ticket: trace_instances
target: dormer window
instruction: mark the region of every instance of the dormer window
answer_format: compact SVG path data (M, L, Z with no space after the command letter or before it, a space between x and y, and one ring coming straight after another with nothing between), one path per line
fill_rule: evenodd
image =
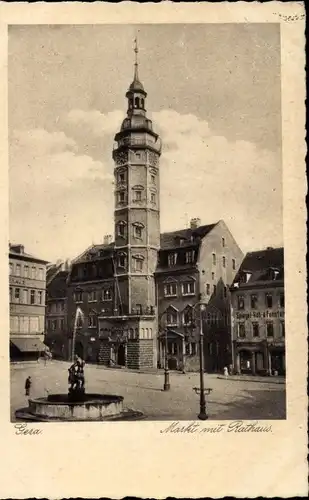
M183 238L179 238L179 244L180 246L184 245L186 240Z
M270 276L271 280L275 281L276 280L278 279L279 273L279 269L273 268L271 268L270 271Z
M194 257L194 251L190 250L192 251L187 251L185 254L185 262L186 264L190 264L193 263Z
M168 266L171 267L175 266L177 261L177 253L170 253L168 256Z

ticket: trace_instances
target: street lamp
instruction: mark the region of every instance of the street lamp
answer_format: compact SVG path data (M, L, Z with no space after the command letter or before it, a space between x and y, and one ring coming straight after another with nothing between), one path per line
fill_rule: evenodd
M164 383L163 390L165 391L169 391L170 389L169 371L168 366L168 343L167 332L167 328L165 328L165 353L164 372ZM168 311L164 311L158 319L160 329L161 331L161 321L163 317L167 312Z
M205 389L204 384L204 340L203 323L202 312L209 308L214 309L220 318L221 312L213 306L209 306L209 304L200 301L195 304L192 308L192 315L194 320L196 308L199 307L200 309L200 321L199 342L200 374L200 388L194 388L195 392L200 394L200 412L198 416L199 420L207 420L208 416L206 410L206 404L205 393L209 394L212 389Z

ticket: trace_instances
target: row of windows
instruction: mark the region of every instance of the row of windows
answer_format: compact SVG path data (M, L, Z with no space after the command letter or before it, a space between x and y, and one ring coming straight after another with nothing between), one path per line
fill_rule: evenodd
M141 239L143 235L143 232L144 226L142 223L136 222L132 224L133 228L133 234L135 238ZM124 221L119 221L116 226L116 232L117 236L124 237L126 237L127 228L126 230L127 223Z
M47 304L47 313L51 314L56 313L60 313L64 311L65 307L65 305L64 301L60 301L56 303Z
M127 177L125 172L123 171L122 171L117 174L117 180L118 184L125 184L127 181ZM150 183L153 185L157 184L156 183L156 176L153 174L151 174L150 177ZM131 188L136 190L136 188L135 187Z
M269 310L277 303L280 307L284 308L285 304L284 291L277 296L274 297L272 293L266 293L264 296L264 303ZM262 297L258 294L250 294L250 305L251 309L257 309L260 304ZM238 310L242 310L246 308L247 302L247 297L243 295L237 295L237 306Z
M54 331L58 329L61 331L64 331L64 327L65 323L64 322L64 318L58 318L60 319L47 320L47 327L48 331Z
M132 270L135 271L139 271L139 272L143 271L144 265L144 257L141 255L136 255L132 256ZM124 268L124 270L127 266L127 255L124 253L119 253L118 256L117 260L117 264L119 268Z
M135 189L134 191L133 189L134 196L132 200L132 202L137 203L144 201L142 195L142 190L139 190ZM126 203L127 201L126 191L122 190L117 192L117 202L121 204ZM156 193L151 191L150 196L150 202L153 204L157 203L156 202Z
M195 295L195 282L193 281L187 281L189 282L185 282L181 283L181 294L184 295ZM164 296L167 297L173 297L177 296L177 283L169 283L165 285L164 286Z
M44 316L10 316L10 331L16 333L39 333L44 331Z
M253 337L260 337L261 333L261 325L257 322L252 322L250 327L251 333ZM238 331L237 333L239 338L245 338L247 337L249 332L247 332L245 323L238 323ZM270 338L274 337L274 323L270 321L269 320L266 324L266 336ZM285 323L284 321L280 321L280 335L281 337L285 337Z
M45 279L45 272L44 268L38 268L35 266L24 265L17 263L13 264L15 263L10 262L9 265L9 273L14 276L33 279L44 281Z
M180 326L179 323L185 326L192 325L193 319L193 310L192 306L187 306L184 311L180 312L172 306L166 310L164 314L167 327L168 326ZM207 313L206 318L206 323L214 325L218 323L219 319L217 314L213 313Z
M10 303L17 303L35 305L44 305L44 292L41 290L25 289L17 287L9 287L10 299Z
M212 263L215 267L217 263L217 258L216 253L212 253ZM226 256L222 256L222 267L225 268L226 268L227 264L227 260ZM236 261L233 257L232 259L232 269L235 270L236 270ZM225 246L225 242L224 245L222 246ZM221 239L224 240L224 238Z
M89 291L87 294L88 302L105 301L111 301L112 299L112 292L110 288L105 288L107 289ZM79 291L75 291L74 294L74 301L78 303L82 303L84 299L84 293L87 293L85 292Z
M171 267L176 266L178 262L178 256L177 252L173 252L168 254L168 266ZM186 263L192 263L193 261L193 253L193 251L186 252ZM216 265L217 261L215 252L212 255L212 261L213 265ZM227 264L227 260L225 256L223 256L222 259L222 266L225 268ZM232 258L232 267L234 271L236 268L236 260ZM214 276L214 273L211 274Z

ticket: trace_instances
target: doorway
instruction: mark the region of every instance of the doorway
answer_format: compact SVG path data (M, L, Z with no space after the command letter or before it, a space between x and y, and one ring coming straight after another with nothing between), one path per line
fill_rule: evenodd
M124 344L120 344L118 347L117 354L117 364L120 366L125 366L126 362L126 351L125 346Z

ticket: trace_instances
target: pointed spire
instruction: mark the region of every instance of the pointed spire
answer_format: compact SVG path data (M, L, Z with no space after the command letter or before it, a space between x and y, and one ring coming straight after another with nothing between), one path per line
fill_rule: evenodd
M134 67L135 65L134 72L134 81L139 81L138 74L138 50L137 37L135 37L134 42L135 61Z
M143 92L145 94L144 88L142 84L139 79L138 70L138 52L139 52L138 48L137 37L135 37L134 42L134 49L133 49L135 54L134 71L134 78L129 88L129 90L134 92L135 91Z

